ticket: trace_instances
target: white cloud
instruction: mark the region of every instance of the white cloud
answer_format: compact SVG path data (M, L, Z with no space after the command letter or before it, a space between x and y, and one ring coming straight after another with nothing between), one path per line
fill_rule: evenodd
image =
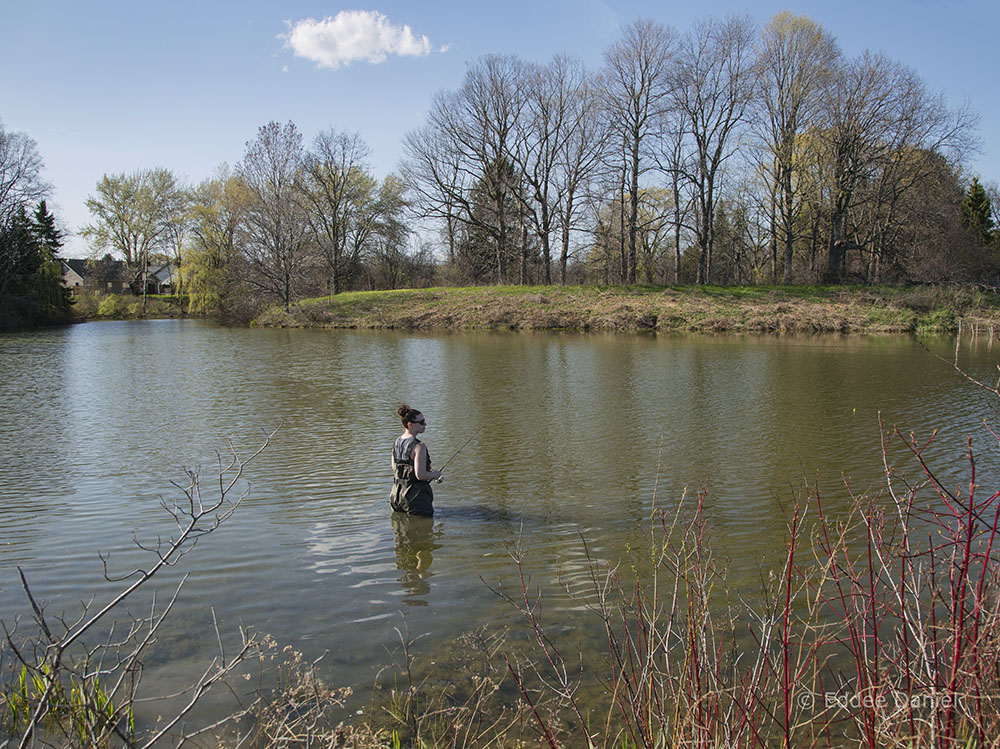
M433 45L427 36L416 36L407 25L393 25L386 16L378 11L345 10L332 17L326 17L320 21L310 18L289 24L289 32L281 36L297 57L303 57L314 62L318 67L335 69L359 60L375 63L383 63L389 55L410 56L423 56L431 53Z

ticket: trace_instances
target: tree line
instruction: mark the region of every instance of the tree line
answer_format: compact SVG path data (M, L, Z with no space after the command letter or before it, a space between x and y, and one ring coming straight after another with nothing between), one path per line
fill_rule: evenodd
M380 181L373 176L367 162L371 152L359 135L331 130L318 134L309 150L294 123L269 122L246 145L244 156L236 166L221 165L214 176L193 187L183 186L171 171L159 168L103 177L87 204L95 220L80 230L97 254L111 251L123 257L127 266L142 274L153 258L177 262L192 311L240 315L253 312L262 302L279 302L287 309L294 300L306 295L335 294L345 289L394 287L425 273L429 279L434 270L428 254L422 259L408 250L407 202L403 183L393 174Z
M104 176L87 202L93 221L80 230L96 258L111 253L123 258L132 275L146 273L152 259L177 262L193 311L241 315L271 303L349 290L444 284L494 283L715 284L970 281L995 284L1000 273L1000 237L993 217L998 188L967 176L964 165L977 146L975 114L967 107L951 107L910 69L878 53L846 57L832 36L810 18L785 11L759 29L746 17L707 18L683 32L647 19L634 22L604 51L603 66L595 71L564 55L540 65L509 55L487 55L470 64L460 88L435 94L423 126L405 136L399 171L380 180L371 173L369 148L360 135L330 128L306 145L294 123L262 125L235 166L221 165L213 177L191 187L163 167ZM4 205L22 207L47 193L31 139L13 133L36 157L34 176L13 181L33 188L12 198L0 193Z
M593 72L562 56L540 66L512 56L488 55L471 65L460 88L434 97L425 127L406 136L403 174L420 214L434 220L442 233L449 261L462 277L499 282L551 282L553 269L563 284L570 278L616 283L720 283L967 280L997 278L1000 246L990 212L994 200L975 180L966 191L963 164L976 145L976 116L966 107L950 108L941 96L929 92L917 73L881 55L867 52L847 59L831 36L809 18L782 11L760 30L746 17L707 18L684 33L651 21L636 21L605 51L603 69ZM980 206L970 215L968 201Z

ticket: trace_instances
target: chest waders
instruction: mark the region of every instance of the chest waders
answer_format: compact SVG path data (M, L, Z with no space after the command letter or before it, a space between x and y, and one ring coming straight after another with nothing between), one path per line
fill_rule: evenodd
M390 503L393 510L410 514L429 516L433 514L433 493L430 482L417 479L413 462L413 455L416 445L420 444L416 437L401 437L396 440L393 450L394 481L390 496ZM425 450L426 470L430 470L430 456Z

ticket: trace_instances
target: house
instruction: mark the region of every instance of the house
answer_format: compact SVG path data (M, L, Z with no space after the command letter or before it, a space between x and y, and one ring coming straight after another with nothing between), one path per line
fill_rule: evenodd
M87 271L85 267L86 261L75 259L60 259L62 270L62 282L65 287L69 288L74 295L81 289L85 287L86 283Z
M146 294L170 294L174 292L178 285L178 267L172 263L165 263L150 272L146 278Z
M74 295L83 290L103 291L109 293L121 293L129 288L125 281L126 275L126 267L123 261L114 260L107 255L103 258L96 260L60 258L63 272L62 282Z

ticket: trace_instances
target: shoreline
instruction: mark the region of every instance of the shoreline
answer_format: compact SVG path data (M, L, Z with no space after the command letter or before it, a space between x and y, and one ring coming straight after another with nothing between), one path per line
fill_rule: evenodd
M261 327L431 330L550 330L616 332L790 333L954 333L967 328L979 333L1000 331L1000 294L972 288L930 286L896 287L889 286L713 287L486 286L344 293L297 302L287 313L279 306L262 311L250 324Z

